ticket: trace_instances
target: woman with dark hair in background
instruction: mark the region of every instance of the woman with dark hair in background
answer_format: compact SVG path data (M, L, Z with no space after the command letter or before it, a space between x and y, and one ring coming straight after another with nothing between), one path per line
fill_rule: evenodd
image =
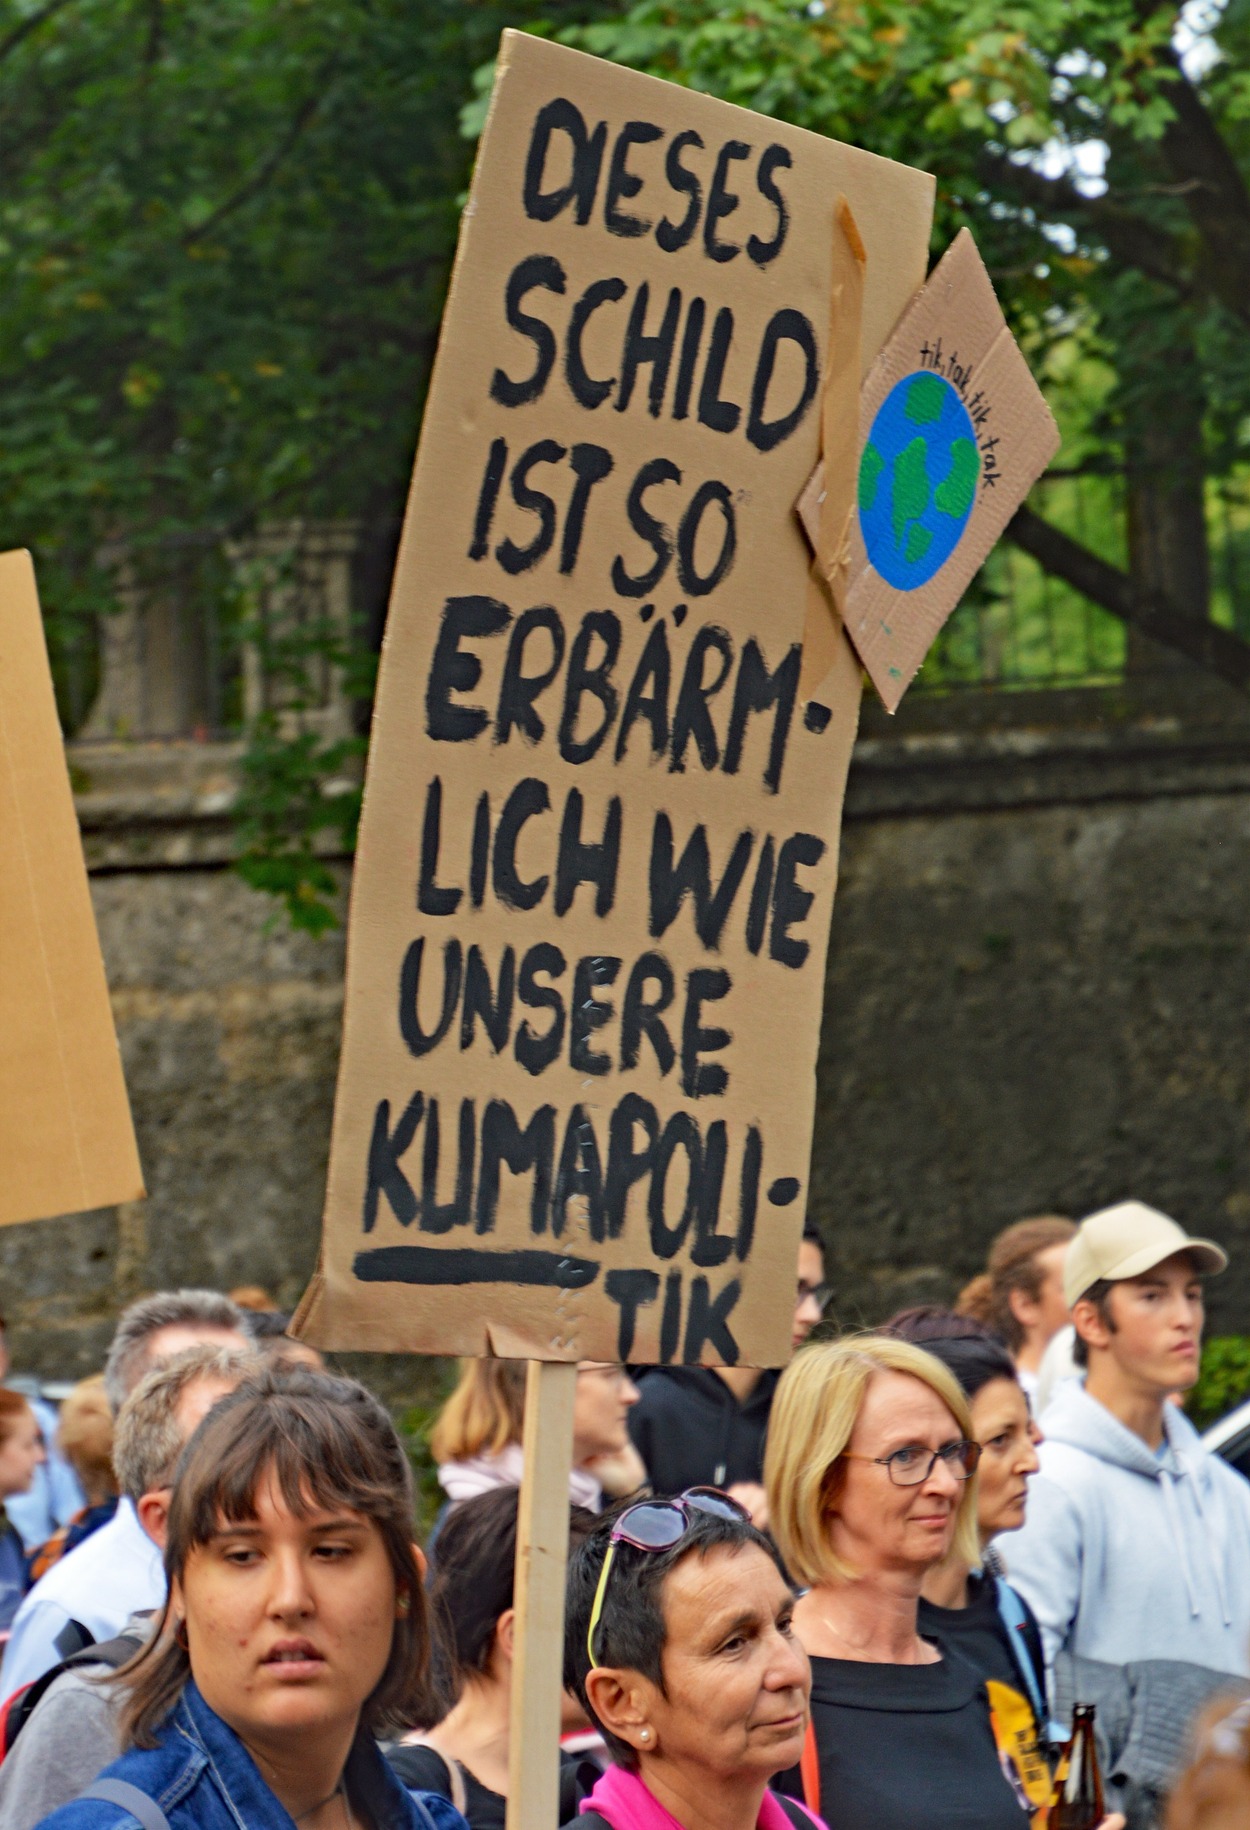
M811 1813L770 1791L769 1779L799 1759L808 1718L809 1668L792 1623L794 1600L774 1549L737 1502L710 1489L692 1489L676 1500L644 1500L599 1523L570 1560L565 1627L565 1682L602 1730L612 1761L574 1823L582 1830L813 1830Z
M1064 1257L1077 1228L1072 1220L1061 1216L1047 1215L1021 1220L1000 1232L990 1246L986 1271L973 1279L962 1291L955 1306L958 1313L970 1317L989 1328L1003 1340L1013 1357L1022 1388L1031 1402L1037 1399L1039 1373L1047 1345L1069 1320L1062 1279Z
M179 1461L168 1517L165 1559L169 1594L151 1640L118 1675L122 1755L78 1798L43 1821L57 1830L121 1830L137 1820L148 1830L290 1830L292 1820L304 1830L463 1830L463 1820L442 1797L413 1795L391 1774L374 1739L419 1718L427 1706L428 1609L412 1532L412 1474L389 1417L378 1401L353 1381L277 1366L255 1375L217 1403L198 1427Z
M900 1311L882 1331L910 1341L938 1359L955 1377L970 1405L973 1438L981 1446L977 1474L977 1532L981 1555L975 1562L954 1553L925 1577L918 1618L921 1634L955 1646L989 1681L1011 1693L1000 1697L993 1690L1002 1729L1028 1715L1027 1732L1033 1744L1044 1751L1051 1732L1040 1631L1030 1607L1006 1580L1003 1559L991 1541L1024 1525L1028 1481L1040 1466L1036 1446L1041 1439L1009 1353L997 1338L970 1319L932 1306Z
M454 1802L474 1830L503 1830L507 1807L514 1614L513 1607L519 1491L509 1485L465 1501L449 1514L442 1528L429 1592L433 1625L436 1677L447 1707L430 1730L406 1735L386 1756L394 1772L412 1789L439 1792ZM561 1821L576 1814L579 1798L571 1763L562 1769ZM570 1542L574 1548L594 1525L593 1515L576 1507L571 1511Z

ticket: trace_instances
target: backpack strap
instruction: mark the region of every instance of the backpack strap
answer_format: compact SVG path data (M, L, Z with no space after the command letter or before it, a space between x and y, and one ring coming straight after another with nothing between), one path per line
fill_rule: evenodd
M819 1816L821 1807L820 1792L820 1766L813 1721L809 1713L800 1765L800 1774L804 1800L810 1811Z
M403 1745L427 1747L434 1751L443 1764L448 1775L450 1800L457 1811L463 1816L467 1816L467 1792L464 1768L456 1758L447 1754L435 1745L426 1733L409 1733L403 1737Z
M995 1582L999 1615L1008 1630L1007 1637L1017 1667L1024 1682L1040 1735L1049 1734L1049 1715L1037 1673L1024 1636L1028 1623L1028 1615L1022 1598L1002 1576L995 1576Z
M95 1637L85 1625L70 1617L52 1642L62 1662L72 1656L77 1652L95 1644Z
M116 1805L136 1819L144 1830L171 1830L167 1817L155 1800L130 1782L102 1775L77 1796L82 1800L98 1800Z
M114 1671L129 1661L144 1643L138 1636L124 1634L99 1644L92 1643L78 1649L17 1691L6 1701L0 1714L0 1762L4 1759L45 1694L63 1672L77 1668L102 1665Z

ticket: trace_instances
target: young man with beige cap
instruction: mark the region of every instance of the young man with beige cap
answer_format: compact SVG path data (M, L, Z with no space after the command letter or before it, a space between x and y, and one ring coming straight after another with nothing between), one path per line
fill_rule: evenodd
M1166 1664L1250 1676L1250 1483L1204 1449L1194 1428L1168 1395L1189 1389L1198 1377L1203 1315L1203 1277L1226 1269L1226 1253L1211 1241L1189 1237L1171 1218L1139 1202L1126 1201L1087 1217L1068 1248L1063 1278L1077 1336L1075 1353L1085 1378L1062 1383L1042 1418L1041 1472L1031 1482L1026 1525L1004 1545L1012 1579L1037 1613L1049 1666L1060 1653L1114 1667Z

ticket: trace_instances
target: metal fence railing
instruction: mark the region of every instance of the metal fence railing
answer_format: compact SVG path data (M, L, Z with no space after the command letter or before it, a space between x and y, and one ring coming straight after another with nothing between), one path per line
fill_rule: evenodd
M913 690L939 693L968 688L1021 690L1108 685L1123 679L1131 658L1128 631L1120 620L1041 568L1033 559L1005 540L994 550L930 652ZM1124 473L1106 470L1067 474L1061 469L1049 472L1035 487L1029 502L1038 513L1114 567L1128 567L1128 505ZM1209 613L1213 621L1250 638L1250 475L1245 472L1207 481L1206 518L1211 587ZM1132 671L1144 671L1138 659Z

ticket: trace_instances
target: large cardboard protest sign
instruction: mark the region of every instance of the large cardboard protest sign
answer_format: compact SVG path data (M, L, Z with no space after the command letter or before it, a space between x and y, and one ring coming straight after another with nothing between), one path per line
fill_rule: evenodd
M843 789L857 719L861 670L831 610L809 602L810 553L794 508L826 438L857 455L859 380L924 277L934 187L927 175L548 43L506 32L451 287L401 546L382 663L350 918L345 1024L321 1260L297 1325L312 1340L338 1348L776 1365L788 1356L795 1248L807 1194L816 1061ZM802 682L804 626L825 615Z
M137 1199L144 1192L55 702L31 559L25 551L0 554L0 1225Z

